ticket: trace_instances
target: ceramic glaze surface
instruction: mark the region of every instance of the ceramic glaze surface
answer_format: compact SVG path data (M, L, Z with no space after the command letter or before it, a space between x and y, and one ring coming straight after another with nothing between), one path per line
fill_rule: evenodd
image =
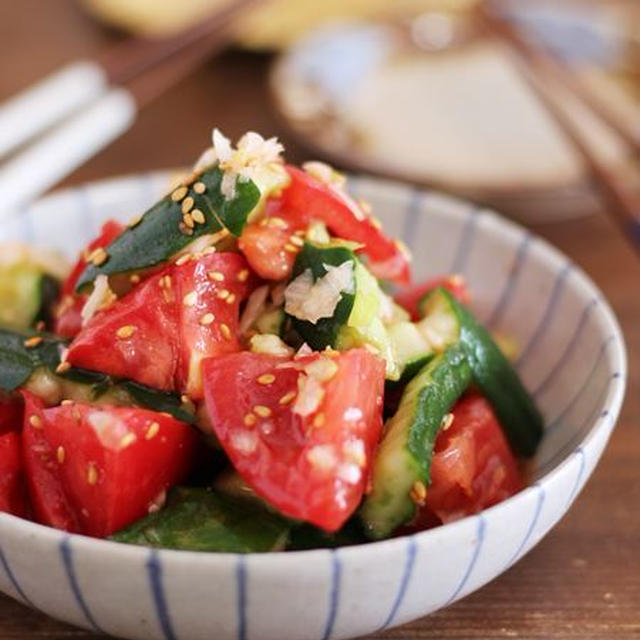
M213 554L152 550L74 536L0 513L0 591L57 618L85 628L131 639L186 640L289 640L354 637L408 621L454 602L500 574L536 545L568 509L594 469L618 416L626 378L625 346L615 318L597 288L567 258L521 228L493 214L452 198L382 181L351 178L351 192L369 201L391 235L401 237L413 252L415 280L443 273L461 273L468 279L475 313L492 329L515 337L520 347L517 368L542 409L547 425L544 440L533 462L531 485L514 497L478 515L420 534L346 549L255 555ZM161 173L111 180L53 194L0 227L0 239L57 248L73 258L109 217L129 221L166 190L168 174Z

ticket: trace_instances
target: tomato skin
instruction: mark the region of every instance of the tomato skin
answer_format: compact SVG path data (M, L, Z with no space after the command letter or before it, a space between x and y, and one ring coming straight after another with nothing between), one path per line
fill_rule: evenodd
M461 302L465 304L469 303L470 297L465 280L460 276L453 275L435 278L427 281L404 289L394 296L394 301L409 312L413 321L417 321L421 319L422 315L419 308L419 303L426 294L438 287L442 287L446 289Z
M380 436L382 421L381 411L384 380L384 362L364 349L353 349L330 358L337 367L336 375L321 384L325 394L319 407L306 417L293 412L292 400L284 405L280 400L297 391L301 368L328 356L315 354L292 361L286 358L244 352L204 361L205 397L207 409L216 435L237 470L255 491L287 516L307 521L328 531L338 530L358 506L369 478L370 464ZM271 415L260 417L260 407L266 407ZM247 424L246 415L254 415L255 421ZM265 384L271 374L275 379Z
M82 253L69 275L63 284L60 297L58 301L54 315L55 320L53 329L55 333L64 337L73 338L82 329L82 321L81 312L87 298L87 294L79 294L74 291L78 279L87 266L86 258L94 249L108 246L126 228L121 224L113 220L109 220L103 224L99 236L92 241Z
M21 451L21 437L19 431L8 431L0 435L0 512L5 512L25 518L28 512Z
M409 258L396 242L388 238L371 218L360 212L354 213L355 203L351 203L341 193L298 168L286 166L291 181L279 196L270 199L263 220L246 226L239 245L254 270L264 279L283 280L290 276L296 253L296 246L290 243L291 235L300 230L306 230L312 221L323 221L334 236L364 245L357 251L368 258L367 266L376 277L405 284L410 281Z
M17 393L11 393L0 390L0 435L12 431L18 431L22 428L23 406L22 397Z
M134 380L161 390L177 390L197 398L203 397L199 362L203 358L240 350L237 329L240 303L248 294L252 285L250 279L237 278L247 267L246 259L236 253L213 253L179 265L172 264L144 281L110 307L94 316L70 345L67 358L73 366L100 371L118 377ZM203 320L207 314L214 314L211 323ZM219 281L208 276L212 273L223 279Z
M37 519L45 525L98 537L105 537L147 515L150 505L161 493L184 478L190 468L196 445L196 435L190 427L164 414L137 408L121 407L92 407L88 405L72 404L43 410L40 401L26 393L26 408L23 440L29 485ZM39 417L38 427L33 424L32 415Z
M431 467L431 483L427 490L426 511L435 514L444 523L475 513L500 502L513 495L523 487L523 481L516 459L511 451L501 428L488 402L479 394L472 392L464 396L453 409L454 420L450 428L440 433L436 441L434 455Z
M291 244L291 235L299 227L290 221L278 216L274 217L266 217L257 222L246 225L239 240L239 247L245 256L252 269L262 278L268 280L285 280L291 275L297 252L297 248Z

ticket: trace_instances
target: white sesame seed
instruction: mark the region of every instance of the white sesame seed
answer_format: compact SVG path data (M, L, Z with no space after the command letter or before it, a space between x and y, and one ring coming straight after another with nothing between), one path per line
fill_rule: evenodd
M137 438L136 437L134 433L130 432L128 433L122 437L119 444L121 449L125 449L126 448L135 442Z
M30 415L29 422L34 428L38 428L38 429L42 428L42 420L39 415Z
M254 414L250 413L245 415L243 421L246 426L251 426L256 424L257 420L256 416Z
M272 374L268 373L262 375L257 378L257 382L262 385L268 385L274 382L276 377Z
M217 297L223 300L229 297L230 293L227 289L222 289L217 293Z
M177 259L175 265L180 266L191 260L192 257L191 254L184 254Z
M191 216L194 222L198 224L204 224L206 220L204 213L199 209L193 209L191 212Z
M244 269L237 273L237 280L241 282L245 282L248 278L249 277L249 273L248 269Z
M235 302L236 298L235 294L231 293L226 299L227 304L232 304Z
M153 422L151 423L150 423L146 432L145 437L146 440L150 440L154 438L158 433L160 429L160 426L158 422Z
M135 333L137 329L134 325L126 325L119 328L116 332L117 337L122 339L126 339L131 337Z
M190 229L194 229L195 223L191 215L191 214L188 213L183 215L183 221L186 227Z
M63 465L65 458L65 450L63 446L58 446L56 453L58 463Z
M184 296L183 301L184 306L193 306L197 303L198 297L196 291L192 291L190 292Z
M193 198L194 197L188 196L182 201L181 210L183 214L185 214L189 213L194 206L195 202Z
M213 313L206 313L200 318L199 323L204 326L205 326L209 325L213 323L215 319L215 317Z
M210 279L219 282L223 282L225 278L223 273L219 271L211 271L207 274L209 278Z
M227 324L222 323L220 326L220 331L223 337L228 340L231 339L231 333L230 329Z
M171 195L171 199L175 202L181 201L187 194L188 190L185 186L181 186L174 190Z
M23 344L27 348L32 348L37 346L43 342L43 338L40 336L33 336L33 337L26 339Z
M205 193L206 189L206 185L202 182L196 182L193 186L194 193L201 194Z
M97 483L98 479L98 471L93 463L89 463L87 470L87 480L88 484L93 486Z
M279 400L279 404L281 405L285 405L289 404L294 400L296 396L296 392L295 391L291 391L283 395Z
M272 412L270 408L266 406L262 405L255 405L253 408L253 412L257 415L264 418L270 417L272 414Z
M454 414L452 413L447 413L442 419L440 426L441 429L445 431L450 428L454 421Z

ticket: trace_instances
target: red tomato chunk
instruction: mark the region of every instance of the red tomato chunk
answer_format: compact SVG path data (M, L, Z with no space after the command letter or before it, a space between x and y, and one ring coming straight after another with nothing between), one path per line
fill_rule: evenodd
M167 415L137 408L94 407L75 403L45 409L39 399L28 393L24 393L26 403L23 436L24 459L30 495L36 518L41 523L61 529L103 538L142 518L169 487L183 480L190 467L197 437L189 426Z
M370 466L380 435L382 423L382 397L384 381L384 362L363 348L341 353L314 354L294 359L245 352L204 361L204 381L206 405L216 434L236 469L256 492L287 516L307 521L328 531L338 530L358 506L369 479Z

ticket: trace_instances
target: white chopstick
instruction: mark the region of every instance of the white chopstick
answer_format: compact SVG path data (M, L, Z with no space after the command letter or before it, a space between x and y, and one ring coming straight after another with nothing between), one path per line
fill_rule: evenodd
M125 88L112 89L88 107L61 124L18 155L0 167L0 220L20 211L34 196L44 192L81 165L127 130L134 121L137 109L135 100Z
M0 105L0 159L30 140L35 136L93 101L106 90L108 82L104 70L98 63L86 60L73 63L46 77L41 81Z

